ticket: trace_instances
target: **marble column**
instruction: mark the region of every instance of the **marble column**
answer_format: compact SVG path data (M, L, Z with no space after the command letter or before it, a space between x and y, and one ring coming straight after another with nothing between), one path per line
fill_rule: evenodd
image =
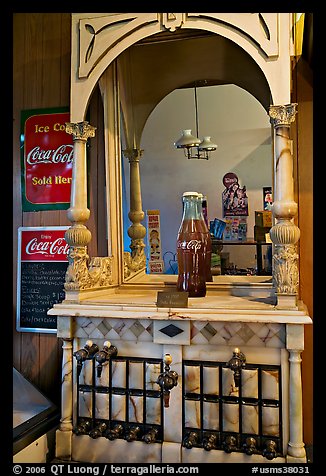
M73 408L73 387L72 370L73 364L72 360L73 358L72 353L73 347L72 342L72 338L64 338L62 349L63 350L62 361L61 402L61 416L59 429L56 434L56 457L64 459L71 459L71 445L73 424L72 420Z
M289 402L289 439L287 453L287 462L291 463L302 462L306 462L306 455L305 446L303 442L302 389L301 360L301 354L304 348L304 333L302 325L287 325L287 348L289 352L289 361L290 365L289 372L289 393L290 397Z
M278 307L292 308L296 308L299 281L299 277L297 243L300 236L300 230L294 223L294 218L297 214L297 204L294 200L294 189L293 166L292 143L290 139L290 124L295 121L296 108L297 104L289 104L280 106L271 106L269 110L270 121L274 129L274 168L275 172L274 189L274 199L272 210L276 222L270 231L270 235L271 239L274 244L273 263L273 278L278 300Z
M128 229L128 235L131 239L130 249L131 247L131 257L137 264L138 269L140 269L146 265L146 258L144 252L145 245L144 242L144 238L146 234L146 228L140 223L144 218L144 213L142 209L141 189L140 178L139 162L143 151L135 148L133 149L125 149L123 152L126 158L128 158L130 166L130 209L128 216L132 224Z
M94 137L96 128L92 126L86 121L77 123L66 123L66 132L73 135L74 147L74 155L72 175L71 198L70 207L67 213L68 218L73 225L66 231L65 238L70 247L68 258L69 263L66 275L65 290L78 290L87 286L87 282L89 278L88 271L88 263L87 246L91 239L91 233L84 224L89 218L90 212L87 206L87 169L86 152L87 138Z

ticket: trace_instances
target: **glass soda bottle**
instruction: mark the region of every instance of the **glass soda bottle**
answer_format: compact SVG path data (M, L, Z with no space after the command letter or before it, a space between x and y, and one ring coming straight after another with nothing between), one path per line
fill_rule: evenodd
M197 192L184 192L183 197L183 214L181 223L177 237L177 252L178 268L177 291L187 291L190 297L204 297L206 294L206 257L207 235L207 228L201 212L201 208L198 205L199 198Z
M204 209L206 206L206 214L207 212L207 198L202 193L198 193L198 203L199 211L202 215L202 220L204 220L206 227L206 282L213 282L213 279L211 270L212 248L212 242L210 232L207 225L208 223L207 216L207 214L205 219L205 216Z

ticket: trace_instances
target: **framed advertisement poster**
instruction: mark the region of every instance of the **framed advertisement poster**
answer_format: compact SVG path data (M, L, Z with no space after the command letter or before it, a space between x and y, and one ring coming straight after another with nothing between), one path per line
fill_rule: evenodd
M18 232L18 255L17 278L17 298L16 327L18 331L31 332L56 333L57 329L56 316L48 316L47 312L56 303L61 302L64 298L64 288L65 276L68 264L67 256L69 247L64 237L67 226L56 226L52 227L19 227Z
M230 172L225 174L223 178L223 183L225 187L222 193L222 199L223 215L224 217L243 216L248 216L248 197L247 195L246 186L240 187L238 178L235 173Z
M60 209L68 209L70 204L70 196L72 176L73 150L73 136L65 132L65 123L70 121L70 114L68 108L53 108L55 109L27 110L21 112L21 159L22 181L22 203L23 211L34 211Z

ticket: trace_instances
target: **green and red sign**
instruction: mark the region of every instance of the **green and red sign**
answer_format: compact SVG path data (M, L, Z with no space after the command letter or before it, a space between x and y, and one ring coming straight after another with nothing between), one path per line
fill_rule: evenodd
M69 209L72 175L73 153L73 137L65 132L65 123L70 121L70 114L66 108L58 108L54 109L22 111L21 119L22 163L22 175L23 211L32 211L58 209Z

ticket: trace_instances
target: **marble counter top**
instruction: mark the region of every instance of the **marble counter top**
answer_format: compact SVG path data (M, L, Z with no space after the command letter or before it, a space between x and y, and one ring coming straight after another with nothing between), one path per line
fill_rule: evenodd
M114 291L110 290L109 292L88 298L78 302L71 302L67 300L55 305L48 311L48 315L67 316L102 317L131 319L179 320L229 321L244 322L268 322L298 324L308 324L312 322L307 312L306 306L300 301L297 309L276 309L274 297L269 297L220 295L208 294L203 298L188 298L188 307L180 308L157 307L157 291L152 290L128 292Z

